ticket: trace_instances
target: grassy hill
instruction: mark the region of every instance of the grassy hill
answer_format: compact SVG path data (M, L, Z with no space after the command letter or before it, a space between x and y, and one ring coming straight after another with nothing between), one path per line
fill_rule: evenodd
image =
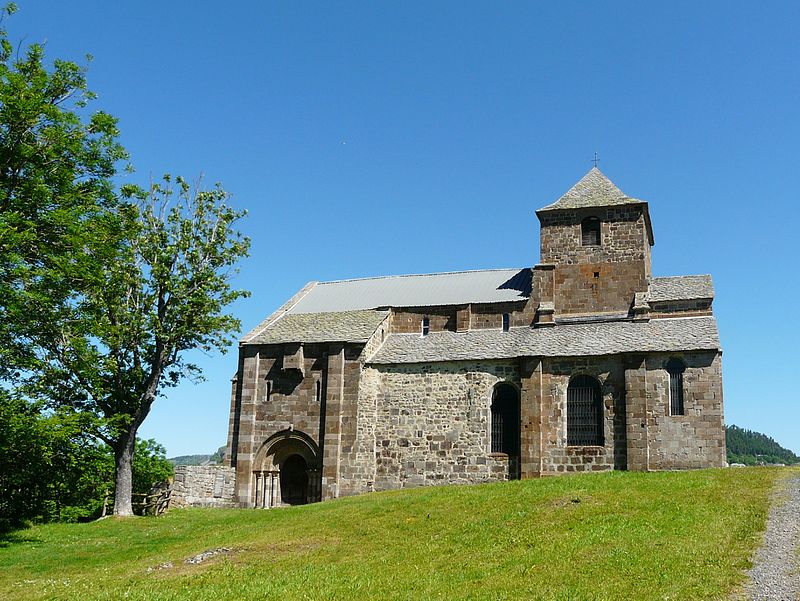
M742 463L746 465L759 465L782 464L790 465L800 463L800 456L781 446L774 440L764 434L741 428L734 424L726 428L726 434L727 456L729 463Z
M777 478L797 470L765 468L661 473L605 473L471 486L434 487L372 494L294 508L271 510L174 510L160 518L109 519L87 524L54 524L23 530L0 545L0 599L124 599L152 601L182 599L472 599L721 599L739 585L765 523L771 490ZM221 547L229 549L199 564L185 563L187 558Z

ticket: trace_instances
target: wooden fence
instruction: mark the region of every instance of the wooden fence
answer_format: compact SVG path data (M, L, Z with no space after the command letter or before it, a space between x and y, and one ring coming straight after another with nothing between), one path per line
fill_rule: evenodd
M143 516L147 515L152 516L159 516L166 512L169 507L172 489L168 488L157 489L149 493L132 493L132 503L134 514ZM103 503L103 507L101 516L107 516L110 505L113 505L113 495L106 493Z

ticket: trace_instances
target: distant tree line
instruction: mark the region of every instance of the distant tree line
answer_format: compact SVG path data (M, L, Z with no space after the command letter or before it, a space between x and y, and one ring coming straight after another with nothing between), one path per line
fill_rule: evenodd
M181 465L220 465L223 463L226 446L221 446L213 454L198 454L177 456L168 459L174 466Z
M764 434L741 428L735 425L731 425L726 428L727 457L729 463L741 463L746 465L791 464L800 463L800 456L781 446L772 438Z

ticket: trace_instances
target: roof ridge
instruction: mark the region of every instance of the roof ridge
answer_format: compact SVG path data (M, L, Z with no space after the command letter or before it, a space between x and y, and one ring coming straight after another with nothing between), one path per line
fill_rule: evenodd
M712 277L710 273L704 273L702 274L688 274L668 276L657 276L653 278L653 280L664 279L671 279L689 277Z
M484 269L462 270L442 272L407 274L401 274L377 276L370 276L358 278L352 278L326 281L317 283L321 286L328 284L332 284L348 282L386 279L416 277L428 277L446 275L454 275L472 273L499 272L502 271L520 271L529 268L525 267L520 268L516 267L508 268L494 268Z

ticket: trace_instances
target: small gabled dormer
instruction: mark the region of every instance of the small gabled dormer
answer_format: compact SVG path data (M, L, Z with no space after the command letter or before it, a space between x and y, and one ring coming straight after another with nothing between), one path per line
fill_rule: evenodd
M651 275L651 247L654 243L647 202L626 195L595 166L561 198L536 212L541 224L540 243L540 263L553 266L552 290L555 315L625 314L629 311L635 292L646 292Z

